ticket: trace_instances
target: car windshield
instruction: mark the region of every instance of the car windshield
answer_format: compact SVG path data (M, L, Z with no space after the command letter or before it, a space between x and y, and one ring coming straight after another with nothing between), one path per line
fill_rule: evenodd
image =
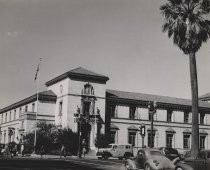
M150 151L150 155L154 156L155 155L162 155L161 152L157 151Z
M112 145L108 145L108 148L112 148Z
M173 154L178 154L178 151L174 149L170 148L165 149L170 153Z

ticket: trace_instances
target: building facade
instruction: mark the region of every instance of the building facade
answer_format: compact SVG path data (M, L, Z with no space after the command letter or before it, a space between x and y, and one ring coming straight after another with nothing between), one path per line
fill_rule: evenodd
M60 128L70 127L75 132L80 131L82 138L86 140L89 148L94 150L95 146L95 140L99 133L105 133L110 143L131 143L137 149L143 146L150 146L151 142L151 115L148 110L148 103L151 101L157 101L157 108L154 117L153 129L154 147L161 147L166 146L176 148L182 152L190 149L191 143L191 120L192 116L191 109L191 100L163 96L126 92L106 89L106 84L109 78L80 67L69 71L46 82L47 91L36 94L30 97L6 107L0 110L0 143L7 143L11 141L22 142L22 136L34 130L36 121L44 121L54 123ZM202 97L199 104L200 142L200 148L210 149L210 112L209 95ZM145 136L143 139L139 132L140 126L145 125ZM83 122L80 121L81 115L83 116Z

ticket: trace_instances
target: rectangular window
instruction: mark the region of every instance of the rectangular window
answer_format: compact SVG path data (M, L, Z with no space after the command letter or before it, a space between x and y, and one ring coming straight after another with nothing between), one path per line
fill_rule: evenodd
M189 123L189 112L184 112L184 123Z
M131 146L135 146L136 132L128 132L128 143L131 144L133 145Z
M22 108L20 106L19 111L20 115L22 112Z
M206 136L200 136L200 149L205 149L205 140Z
M152 119L152 115L153 117L153 121L154 119L154 114L149 112L149 119L151 122Z
M115 141L116 131L111 131L110 134L110 143L115 143Z
M21 128L19 129L24 129L24 121L21 121Z
M59 103L59 114L58 112L59 116L62 116L62 112L63 102L61 100Z
M10 110L9 116L9 120L10 122L12 118L12 114Z
M129 119L135 119L135 117L136 107L129 107Z
M200 113L200 124L203 125L204 125L204 121L205 115L204 113Z
M85 115L89 115L90 109L90 102L84 102L83 105L83 114Z
M172 122L172 110L167 110L167 122Z
M115 116L115 107L117 107L113 105L109 107L109 110L111 118L115 118L116 114Z
M5 122L7 122L7 112L5 115Z
M26 104L25 108L25 112L28 112L28 106Z
M189 149L190 147L190 135L188 134L184 134L183 137L183 148L185 149Z
M16 108L14 111L14 120L16 120Z
M173 144L172 141L173 143L173 134L167 133L166 134L166 147L168 147L172 148Z
M32 112L35 112L35 103L33 103L32 106Z

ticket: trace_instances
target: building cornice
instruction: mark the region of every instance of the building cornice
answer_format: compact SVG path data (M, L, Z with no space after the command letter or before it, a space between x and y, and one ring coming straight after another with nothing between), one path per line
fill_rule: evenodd
M150 101L146 100L140 100L125 98L121 98L117 96L107 96L106 99L108 104L111 105L116 105L114 104L129 106L134 106L138 107L147 108ZM157 99L157 109L162 109L166 110L171 109L177 111L188 111L190 112L192 107L189 101L189 104L179 104L173 103L167 102L169 103L163 102L159 102ZM199 108L199 112L207 113L210 114L210 105L208 106L200 106Z
M6 107L0 110L0 114L11 110L17 108L28 104L36 101L37 99L37 94L35 94L31 96L20 101ZM57 97L52 91L49 91L45 92L40 92L38 95L38 100L42 102L50 102L55 103L57 99ZM49 93L46 92L51 92Z

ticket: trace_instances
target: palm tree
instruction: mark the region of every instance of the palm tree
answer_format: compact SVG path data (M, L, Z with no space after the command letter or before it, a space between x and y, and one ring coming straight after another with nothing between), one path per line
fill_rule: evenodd
M198 112L198 87L197 78L196 59L195 54L200 48L203 42L206 42L210 36L210 22L207 18L210 12L210 0L168 0L165 4L160 7L160 9L165 20L165 22L162 27L164 32L168 32L168 37L173 39L174 44L178 46L184 53L184 54L189 55L190 73L191 84L192 102L192 132L191 153L191 157L196 157L199 151L199 135Z

